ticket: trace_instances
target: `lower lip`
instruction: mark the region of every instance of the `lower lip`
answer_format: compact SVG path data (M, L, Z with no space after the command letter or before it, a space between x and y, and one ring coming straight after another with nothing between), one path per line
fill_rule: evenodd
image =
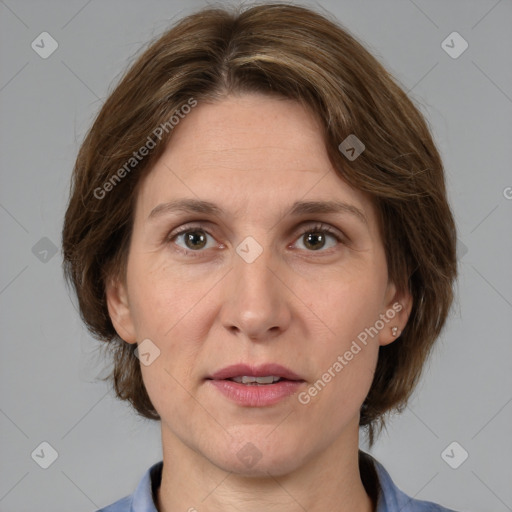
M240 405L252 407L260 407L272 405L297 392L300 387L305 382L301 381L295 381L283 380L272 384L256 385L258 384L247 385L228 380L208 380L211 384L228 398Z

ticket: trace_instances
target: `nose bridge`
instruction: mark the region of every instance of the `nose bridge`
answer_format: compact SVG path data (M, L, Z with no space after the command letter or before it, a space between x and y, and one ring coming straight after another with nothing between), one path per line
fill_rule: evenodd
M239 331L252 338L264 337L269 330L275 331L285 329L289 318L286 295L283 290L283 286L271 270L276 264L276 259L272 253L269 245L263 245L251 237L247 237L237 247L233 259L233 270L230 274L231 284L229 288L230 292L223 305L222 322L227 329Z
M257 242L249 240L241 243L236 250L237 253L234 259L234 273L237 280L237 285L238 291L250 296L253 295L257 298L263 298L264 295L271 291L267 288L272 287L271 279L275 279L270 269L272 262L275 260L268 245L264 248L260 245L256 246Z

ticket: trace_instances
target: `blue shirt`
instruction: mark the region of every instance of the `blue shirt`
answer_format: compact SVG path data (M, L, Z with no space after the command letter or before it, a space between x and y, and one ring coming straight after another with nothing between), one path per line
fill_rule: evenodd
M360 467L363 472L361 464L362 460L366 465L366 488L368 480L373 478L373 491L367 488L368 494L376 497L376 512L456 512L431 502L416 500L408 496L396 487L388 473L380 463L369 454L360 451ZM149 468L143 476L134 493L119 500L111 505L101 509L96 512L158 512L155 503L156 491L160 485L163 465L162 460ZM365 477L362 482L365 483Z

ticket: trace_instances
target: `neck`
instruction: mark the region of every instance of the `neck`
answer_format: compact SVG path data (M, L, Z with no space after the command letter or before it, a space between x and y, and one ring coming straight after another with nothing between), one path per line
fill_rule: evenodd
M375 512L375 505L366 492L360 474L358 451L358 428L355 429L355 440L340 436L339 441L327 447L291 472L273 477L270 470L266 476L245 476L223 470L201 455L187 447L162 424L163 466L161 485L157 494L157 507L159 512L169 512L179 510L193 512L201 511L212 512L242 512L258 510L264 512L318 512L328 510L339 512L359 511L364 512Z

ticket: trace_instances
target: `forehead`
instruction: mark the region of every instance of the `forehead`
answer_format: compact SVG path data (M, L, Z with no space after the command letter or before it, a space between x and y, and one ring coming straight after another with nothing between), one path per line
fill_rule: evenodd
M224 161L232 165L231 170L272 171L272 163L280 163L279 169L306 170L314 164L327 165L321 124L311 113L295 101L256 94L245 94L240 96L229 96L222 100L214 103L201 103L177 126L168 145L167 152L173 154L173 160L187 163L192 173L195 165L220 164Z
M137 211L146 218L158 204L182 197L220 203L226 211L238 214L250 211L262 214L262 204L267 208L274 204L291 204L299 200L345 201L364 211L371 209L371 202L363 193L350 187L333 167L325 147L323 128L314 115L297 102L255 94L231 96L214 103L200 103L175 127L165 151L143 182L139 193Z

